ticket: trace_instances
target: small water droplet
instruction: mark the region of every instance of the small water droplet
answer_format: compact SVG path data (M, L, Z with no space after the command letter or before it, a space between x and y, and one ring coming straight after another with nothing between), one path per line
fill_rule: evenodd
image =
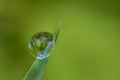
M35 34L30 41L28 46L33 56L34 56L38 59L41 59L48 58L52 52L55 46L55 42L53 34L48 32L42 32Z

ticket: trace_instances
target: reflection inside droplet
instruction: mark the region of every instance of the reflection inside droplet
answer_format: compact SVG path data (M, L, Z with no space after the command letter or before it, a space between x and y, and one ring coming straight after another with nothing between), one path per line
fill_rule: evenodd
M33 56L34 56L38 59L41 59L48 58L52 52L55 46L55 42L53 34L48 32L42 32L35 34L30 41L28 46Z

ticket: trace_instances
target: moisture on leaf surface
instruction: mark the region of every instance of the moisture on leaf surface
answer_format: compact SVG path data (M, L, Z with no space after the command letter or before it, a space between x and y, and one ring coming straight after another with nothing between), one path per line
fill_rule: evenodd
M33 56L39 59L43 59L50 56L50 54L53 50L55 45L55 42L53 34L48 32L40 32L36 34L32 37L32 38L29 43L29 48Z

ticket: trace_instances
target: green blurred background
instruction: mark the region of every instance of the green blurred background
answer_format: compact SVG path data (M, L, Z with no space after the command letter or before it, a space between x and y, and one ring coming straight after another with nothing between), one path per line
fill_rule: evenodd
M44 0L43 1L39 0L0 0L0 80L22 80L25 74L35 59L29 54L28 46L28 42L32 36L37 32L46 31L53 32L59 21L62 20L62 25L54 53L51 56L46 67L45 73L42 80L120 80L120 0L81 0Z

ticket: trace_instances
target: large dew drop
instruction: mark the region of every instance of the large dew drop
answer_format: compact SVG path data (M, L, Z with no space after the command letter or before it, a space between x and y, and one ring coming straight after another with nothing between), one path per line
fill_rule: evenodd
M55 46L55 42L53 34L48 32L42 32L35 34L32 38L29 43L29 46L28 46L33 56L37 58L37 59L41 59L48 58L52 52Z

